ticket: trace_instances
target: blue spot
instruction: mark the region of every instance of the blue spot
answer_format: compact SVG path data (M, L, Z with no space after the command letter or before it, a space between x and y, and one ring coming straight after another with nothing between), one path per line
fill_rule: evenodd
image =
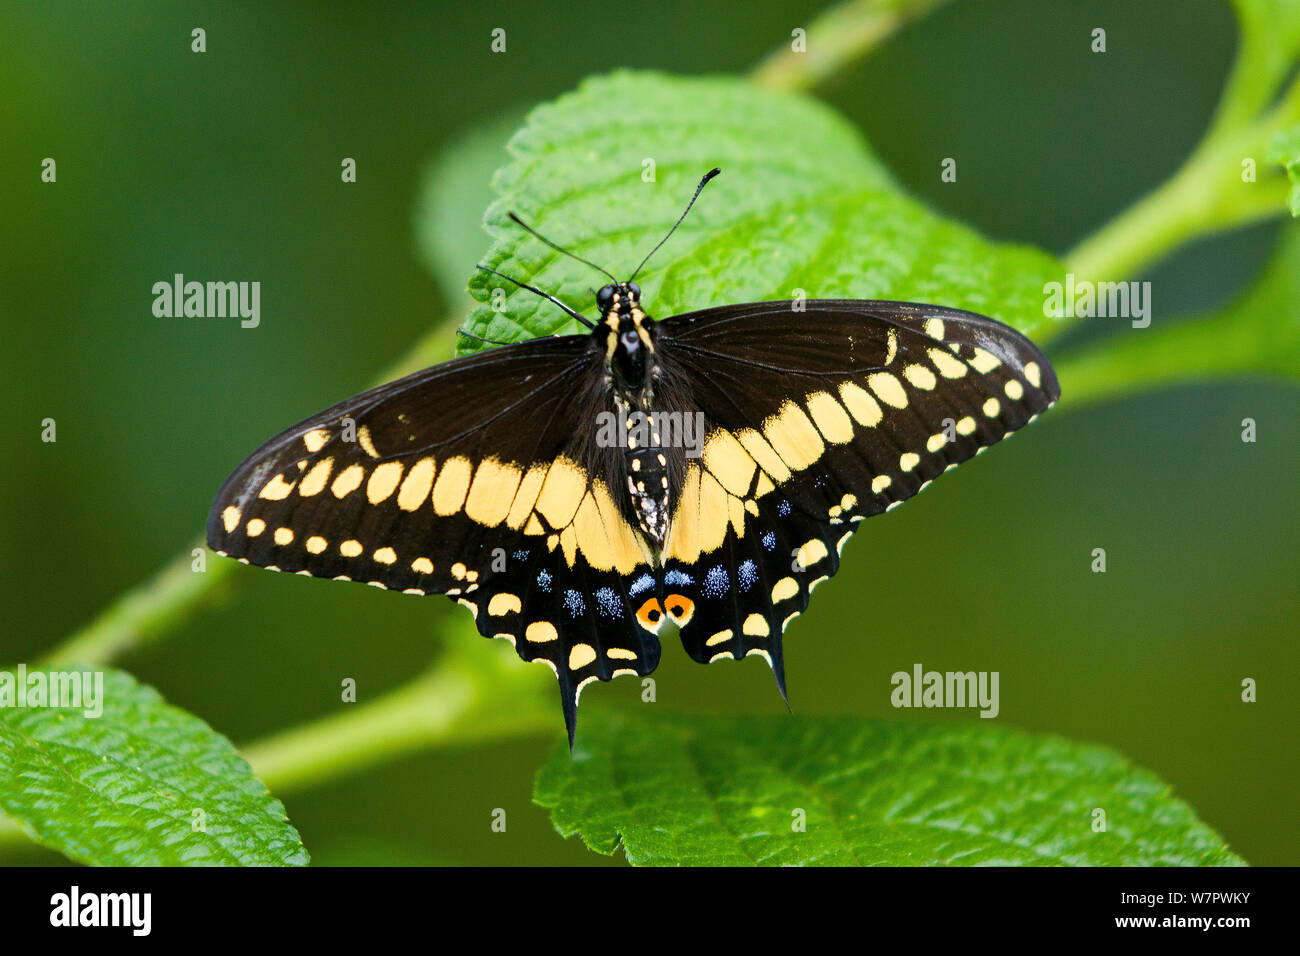
M621 618L624 613L621 599L617 593L609 587L599 588L595 595L599 611L602 616L612 618Z
M778 512L780 516L785 517L791 513L792 509L791 503L787 500L782 500L778 506Z
M525 562L527 561L530 553L528 550L518 550L511 556L517 560Z
M727 571L720 565L709 570L704 577L703 589L705 596L716 599L724 596L730 590L730 580Z
M564 604L572 617L577 618L586 614L586 606L584 596L578 590L568 589L564 595Z
M655 581L652 575L648 574L644 574L631 584L629 588L629 593L634 597L653 587Z
M738 574L741 590L745 592L749 591L758 580L758 576L756 564L753 560L748 559L741 563L738 570Z
M548 593L551 588L552 576L547 570L541 570L537 576L537 582L540 589Z
M670 570L665 575L664 580L666 584L676 586L682 586L694 584L693 579L690 575L678 570Z
M769 531L764 533L761 539L763 547L768 551L773 551L776 546L776 537L774 532Z

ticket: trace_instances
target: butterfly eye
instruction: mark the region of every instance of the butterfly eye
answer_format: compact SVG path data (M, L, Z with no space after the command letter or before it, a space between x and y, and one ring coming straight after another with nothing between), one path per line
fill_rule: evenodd
M598 307L603 311L607 310L612 306L615 290L613 285L606 285L597 292L596 299Z
M628 282L626 285L631 294L638 298L641 296L641 288L634 282Z

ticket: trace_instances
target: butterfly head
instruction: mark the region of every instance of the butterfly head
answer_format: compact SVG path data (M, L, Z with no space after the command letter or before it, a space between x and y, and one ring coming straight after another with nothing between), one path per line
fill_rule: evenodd
M607 364L624 387L639 388L644 384L647 372L648 357L653 351L653 341L648 327L649 321L640 304L641 288L634 282L610 284L601 288L596 295L597 305L601 312L601 322L595 334L604 338Z
M623 315L631 314L635 310L639 311L641 291L640 287L634 282L608 284L601 288L596 295L597 306L600 310L603 320L607 320L611 313Z

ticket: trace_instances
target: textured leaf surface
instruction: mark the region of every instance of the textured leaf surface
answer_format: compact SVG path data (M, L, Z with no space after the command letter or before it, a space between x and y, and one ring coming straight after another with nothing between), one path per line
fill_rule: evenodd
M889 298L931 302L990 314L1032 335L1046 331L1042 287L1065 271L1052 257L1032 249L988 242L966 228L944 221L901 193L857 132L834 112L811 99L757 89L741 80L622 72L587 80L577 91L535 110L508 146L513 160L494 178L499 200L489 208L485 222L495 241L483 262L507 275L536 285L589 315L594 312L593 290L608 281L599 273L558 254L508 221L513 210L542 234L624 279L667 232L703 174L714 165L723 169L679 230L638 277L650 314L659 317L731 302L795 297ZM467 322L467 332L509 342L582 328L553 306L481 272L470 281L470 293L481 303ZM492 290L499 287L507 293L502 311L492 309ZM460 348L470 352L481 345L465 340Z
M304 865L309 856L279 801L273 798L229 742L196 717L166 703L158 693L123 672L104 671L102 716L87 718L80 709L0 708L0 809L19 822L34 840L79 862L102 865ZM206 832L195 829L195 819L202 819Z
M622 845L629 861L639 865L1239 865L1244 862L1161 781L1108 749L986 726L897 724L845 718L773 718L643 717L615 714L587 725L572 756L561 746L538 775L534 800L551 811L555 828L565 837L578 834L590 848L609 855ZM1093 832L1094 809L1106 811L1107 832ZM795 832L798 810L806 815L806 832Z

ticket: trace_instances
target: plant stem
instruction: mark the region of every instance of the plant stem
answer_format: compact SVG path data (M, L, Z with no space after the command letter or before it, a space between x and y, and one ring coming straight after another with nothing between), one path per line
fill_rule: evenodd
M1202 384L1232 380L1270 380L1295 383L1296 370L1261 366L1258 342L1231 334L1234 330L1219 320L1185 321L1147 337L1128 338L1125 342L1094 346L1067 354L1056 366L1063 393L1069 395L1068 410L1075 411L1120 395L1127 397L1177 385Z
M1220 141L1201 145L1173 177L1078 245L1064 259L1073 273L1091 280L1114 280L1135 274L1190 240L1284 213L1289 187L1283 176L1271 175L1264 157L1267 137L1276 127L1260 124ZM1255 158L1260 179L1252 184L1240 181L1241 159Z
M1235 2L1238 33L1238 49L1206 138L1215 138L1218 134L1243 127L1266 108L1283 80L1294 65L1296 50L1293 42L1278 42L1278 33L1289 29L1288 25L1277 23L1279 10L1271 9L1272 4L1251 2Z
M871 50L903 25L922 16L946 0L850 0L833 7L815 19L806 30L804 52L796 52L793 39L768 55L751 73L750 78L757 85L771 89L798 91L808 90Z
M349 705L345 712L294 728L240 749L257 774L277 796L452 740L460 742L556 731L555 714L544 714L537 694L517 699L511 708L484 713L481 704L491 693L482 680L458 666L441 664L367 705Z
M1272 110L1257 118L1238 119L1241 112L1230 98L1234 90L1249 88L1239 81L1242 65L1239 60L1209 132L1176 173L1162 185L1086 239L1064 257L1074 274L1092 280L1113 280L1131 276L1186 242L1203 236L1283 214L1288 206L1289 182L1268 160L1269 141L1275 133L1300 121L1300 78L1295 81ZM1255 160L1257 182L1243 182L1241 176L1243 159Z
M193 571L194 552L188 549L178 555L151 578L115 599L92 623L73 635L46 656L43 663L55 666L75 664L101 665L121 655L145 645L174 628L215 596L217 584L225 579L235 564L231 560L213 560L204 572ZM204 541L199 538L190 547L207 550Z
M93 666L106 664L124 654L147 645L168 633L195 613L213 597L217 585L224 580L232 588L238 578L227 578L236 565L234 561L208 554L208 568L202 573L193 570L193 548L207 548L201 537L177 555L151 578L117 598L89 624L73 634L44 657L43 662L50 665L84 664ZM455 330L460 323L459 317L454 324L437 323L379 378L380 382L388 381L450 357L454 351Z

